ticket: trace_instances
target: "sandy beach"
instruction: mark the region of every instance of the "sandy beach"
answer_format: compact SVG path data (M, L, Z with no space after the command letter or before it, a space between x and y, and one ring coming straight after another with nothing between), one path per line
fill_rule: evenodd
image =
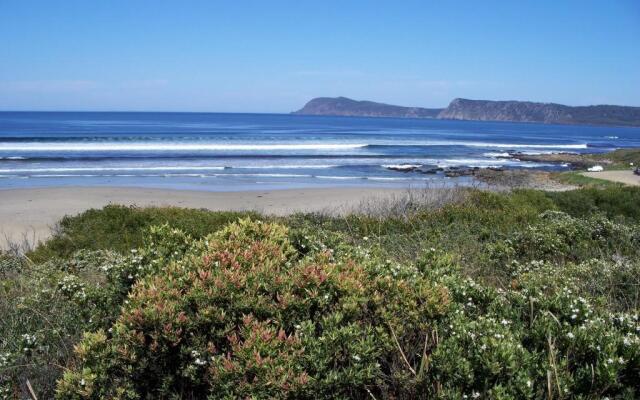
M630 170L619 170L621 171L611 170L613 171L591 172L585 172L581 174L587 177L596 178L621 183L634 186L640 186L640 176L635 174Z
M105 187L61 187L57 188L0 189L0 248L6 246L8 241L21 242L24 238L33 243L47 238L51 233L51 229L64 215L74 215L92 208L101 208L109 204L134 205L142 207L165 206L175 206L189 208L203 208L211 210L252 210L268 214L284 215L301 211L333 211L348 210L364 200L388 197L404 192L404 189L352 188L298 189L267 191L217 192L175 190L139 188Z

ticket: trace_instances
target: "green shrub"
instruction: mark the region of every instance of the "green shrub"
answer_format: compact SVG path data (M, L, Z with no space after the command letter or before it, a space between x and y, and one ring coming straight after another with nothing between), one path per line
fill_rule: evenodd
M270 397L289 398L379 397L384 398L499 398L503 399L583 397L634 398L640 391L636 377L640 368L640 345L637 302L623 302L637 296L637 286L624 280L637 276L637 264L631 261L605 265L590 260L580 263L515 259L509 266L511 283L506 289L487 287L466 276L453 257L434 249L428 250L415 265L380 259L379 250L343 245L336 250L326 243L340 243L337 237L314 237L304 231L290 232L281 225L242 220L183 250L160 262L155 272L140 276L111 329L88 333L76 348L76 358L58 385L59 399L169 397L192 398ZM575 237L607 243L613 236L629 234L601 221L583 221L576 229L570 216L556 213L543 215L542 222L556 224L550 233L564 238ZM174 243L177 232L164 227L155 243ZM543 246L543 253L556 255L567 246ZM597 286L597 280L612 273L607 285ZM610 312L617 307L623 312Z
M351 258L338 259L328 250L300 255L291 244L287 229L280 225L243 220L195 244L183 259L169 262L155 275L150 275L136 284L111 332L90 334L77 346L78 364L67 372L57 389L59 398L139 398L144 394L155 397L219 398L230 397L362 397L383 384L389 390L408 391L403 373L381 382L384 371L402 364L389 332L401 343L416 337L427 328L427 322L437 319L448 308L447 291L420 277L415 269L376 264L355 248Z
M316 214L274 218L279 224L246 220L227 226L226 222L239 214L193 210L111 207L66 219L61 234L25 257L0 256L0 398L26 398L24 382L29 378L40 398L51 398L57 378L59 398L317 397L434 398L637 398L639 374L640 234L637 215L638 187L551 193L523 190L508 193L466 192L464 200L429 208L412 207L409 213L365 214L340 217Z
M640 392L640 384L636 378L640 369L640 328L637 311L637 303L631 307L631 313L612 313L600 290L593 292L583 278L593 273L591 284L598 278L598 266L591 263L578 266L534 261L527 265L521 265L513 270L511 287L505 289L492 289L456 274L456 269L441 269L432 278L446 284L450 291L454 306L447 319L442 320L438 327L438 342L431 353L425 387L433 388L431 394L446 398L508 398L512 399L581 397L588 398L635 398ZM425 265L433 265L433 257L430 252Z
M587 188L564 192L549 192L546 194L556 205L559 209L575 217L588 217L596 213L601 213L610 218L621 217L627 218L637 222L640 221L640 188L637 187L619 186L604 189L592 188Z
M255 213L228 212L213 212L204 210L169 207L158 208L154 207L144 208L109 205L101 209L92 209L76 216L66 216L59 222L59 226L54 236L29 255L32 260L39 262L55 257L66 258L78 250L100 250L107 249L127 253L130 249L137 248L143 245L145 232L152 226L167 224L179 229L192 237L200 238L219 229L225 225L244 216L255 216Z
M616 223L597 215L587 219L574 218L562 212L548 211L541 214L539 220L515 232L507 239L489 244L488 248L489 256L494 262L494 266L500 265L507 265L513 261L521 261L544 260L562 263L569 261L579 261L606 256L637 256L640 249L640 229L635 225Z
M73 353L73 347L82 335L83 331L91 329L95 321L97 305L93 301L96 294L102 290L100 286L105 279L104 267L113 263L117 264L121 261L119 255L109 252L90 253L83 250L65 263L51 262L35 265L22 258L4 257L0 258L0 398L25 398L20 395L28 378L40 395L52 394L56 381Z

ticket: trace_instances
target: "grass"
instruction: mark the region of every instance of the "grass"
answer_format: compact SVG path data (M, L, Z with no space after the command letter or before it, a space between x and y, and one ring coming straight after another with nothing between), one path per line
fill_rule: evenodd
M609 160L614 163L610 165L606 168L625 169L629 169L631 163L635 166L640 166L640 149L634 149L618 149L612 152L607 153L603 154L595 154L590 156L596 160Z
M602 188L617 187L624 186L622 183L609 181L609 180L602 179L585 176L582 171L569 171L556 174L552 177L561 183L581 187L595 187ZM609 169L614 169L612 168L606 168Z

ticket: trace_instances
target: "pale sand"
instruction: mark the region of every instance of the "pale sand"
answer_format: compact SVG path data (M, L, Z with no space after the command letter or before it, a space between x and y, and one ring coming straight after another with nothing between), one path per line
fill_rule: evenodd
M298 189L267 191L215 192L113 187L59 187L52 188L8 189L0 190L0 248L6 247L8 242L21 242L25 238L32 243L43 240L51 235L51 229L64 215L74 215L92 208L100 208L109 204L135 205L140 207L157 206L175 206L189 208L205 208L211 210L252 210L268 214L284 215L300 211L304 212L327 211L336 212L347 211L368 199L390 197L407 191L403 189L348 188L316 189Z
M623 170L621 171L613 171L591 172L585 172L581 174L587 177L596 178L606 180L623 183L629 185L636 186L640 186L640 176L635 174L630 170Z

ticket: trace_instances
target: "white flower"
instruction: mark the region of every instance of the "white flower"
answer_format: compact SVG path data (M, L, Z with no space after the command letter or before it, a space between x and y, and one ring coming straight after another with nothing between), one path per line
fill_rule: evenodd
M570 339L573 339L575 336L572 332L568 332L566 336Z
M478 392L474 392L476 391L472 392L472 398L478 398L480 397L480 393Z

